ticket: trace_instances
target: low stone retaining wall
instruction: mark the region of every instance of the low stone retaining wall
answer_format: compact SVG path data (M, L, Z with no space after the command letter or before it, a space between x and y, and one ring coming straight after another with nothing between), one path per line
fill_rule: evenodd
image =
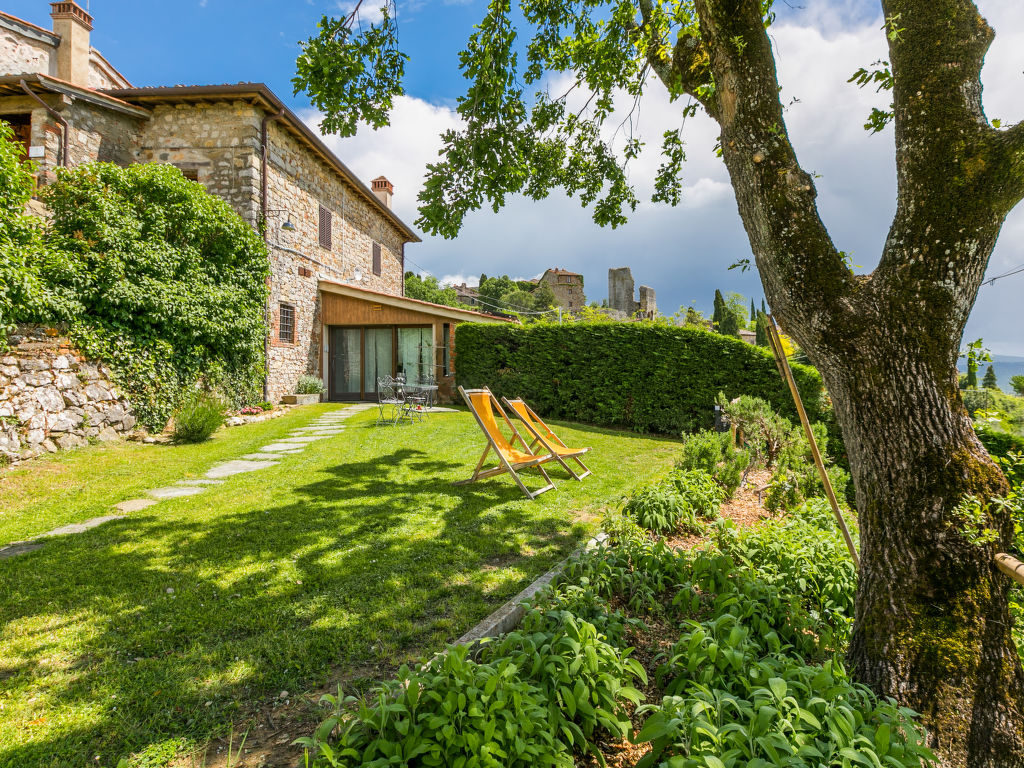
M0 355L0 460L17 461L86 444L91 440L112 441L135 428L136 420L130 404L112 383L109 368L88 362L55 329L38 326L20 326L8 339L10 349Z

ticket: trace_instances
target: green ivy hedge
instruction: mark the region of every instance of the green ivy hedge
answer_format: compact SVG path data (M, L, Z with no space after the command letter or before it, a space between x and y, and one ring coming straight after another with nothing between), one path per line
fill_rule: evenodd
M545 416L640 431L674 434L713 426L715 396L721 391L730 399L747 393L767 400L775 410L796 420L795 407L769 351L703 329L639 323L577 323L527 325L462 324L456 334L456 380L465 388L489 386L497 396L522 397ZM822 379L815 369L795 364L792 369L811 420L820 419L824 408Z
M269 268L267 249L260 235L225 202L207 193L203 186L185 179L177 168L162 164L140 164L123 168L105 162L58 170L57 180L39 194L51 213L40 244L26 265L33 290L13 294L13 321L63 324L86 356L107 361L145 427L161 429L174 409L193 395L198 382L223 394L234 408L261 401L264 370L265 306Z

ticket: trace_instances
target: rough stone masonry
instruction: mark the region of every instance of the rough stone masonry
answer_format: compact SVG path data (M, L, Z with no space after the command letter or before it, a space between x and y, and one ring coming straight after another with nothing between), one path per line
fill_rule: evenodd
M8 340L11 349L0 355L0 456L9 461L17 461L86 444L92 440L111 441L135 428L136 418L129 403L112 382L107 367L85 361L65 338L59 336L56 330L37 326L20 326Z

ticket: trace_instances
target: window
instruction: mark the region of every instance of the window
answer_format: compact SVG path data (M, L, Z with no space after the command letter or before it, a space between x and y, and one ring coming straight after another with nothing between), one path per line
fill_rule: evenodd
M332 249L332 213L321 204L319 207L319 243L321 247L328 249Z
M183 177L188 180L195 182L199 182L199 173L198 168L180 168Z
M0 119L10 124L13 131L12 141L21 144L22 150L22 158L28 157L29 148L31 145L31 113L23 114L10 114L0 115Z
M451 376L450 344L451 340L451 325L445 322L442 327L443 339L443 351L442 355L443 369L443 375L446 377Z
M280 341L288 343L295 343L295 309L293 305L282 303L279 306L279 326L278 337Z
M372 249L372 271L375 276L380 276L382 271L381 258L381 244L374 242Z

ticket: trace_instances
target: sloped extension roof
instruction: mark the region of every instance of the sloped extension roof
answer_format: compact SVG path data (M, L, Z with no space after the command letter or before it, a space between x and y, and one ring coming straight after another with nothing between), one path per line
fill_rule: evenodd
M52 76L35 73L5 75L0 76L0 96L25 95L20 83L24 81L34 93L53 93L63 95L140 119L150 119L151 111L132 104L103 92L79 86Z
M370 290L330 280L320 279L317 286L322 291L367 301L373 301L381 304L437 316L442 318L464 322L504 323L515 321L478 312Z
M301 142L307 146L352 185L369 204L398 228L406 238L406 242L420 242L421 238L388 207L326 146L322 140L263 83L239 83L235 84L191 86L168 86L104 90L103 93L140 106L154 106L160 104L194 103L242 100L250 102L271 114L281 113L280 122Z

